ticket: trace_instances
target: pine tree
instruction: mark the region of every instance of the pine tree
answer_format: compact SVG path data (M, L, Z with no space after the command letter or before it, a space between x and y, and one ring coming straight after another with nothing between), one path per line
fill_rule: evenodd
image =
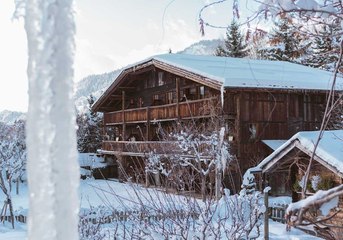
M84 113L79 114L77 117L77 123L78 127L77 134L78 147L78 151L82 153L94 153L100 148L102 139L102 132L101 134L102 125L101 116L97 113L92 111L91 108L95 101L93 95L90 95L88 99L88 111Z
M309 45L305 40L305 38L300 32L296 25L291 19L287 18L282 18L275 23L275 27L269 37L269 46L265 48L260 49L260 54L263 58L271 60L283 61L296 62L300 62L299 58L306 53L306 51Z
M246 56L247 55L246 46L244 43L243 36L240 31L239 25L236 21L232 21L231 25L227 28L225 43L225 47L219 46L217 48L215 54L217 56L234 57L238 58L242 58Z
M312 48L312 52L309 56L304 59L302 63L309 66L313 67L327 70L334 71L336 63L338 59L340 48L340 33L339 35L340 28L338 24L331 25L323 25L316 35L313 40Z

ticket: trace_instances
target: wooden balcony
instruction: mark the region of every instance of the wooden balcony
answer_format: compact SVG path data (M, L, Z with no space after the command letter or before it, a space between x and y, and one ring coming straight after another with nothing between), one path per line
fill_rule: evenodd
M119 111L104 113L104 121L106 125L113 125L127 123L135 123L153 121L164 121L180 119L199 118L206 117L210 116L210 110L211 106L215 105L216 97L209 98L183 102L164 105L139 108L128 109Z
M177 147L177 142L155 141L103 141L102 150L105 153L110 153L123 155L138 156L144 156L148 154L153 151L157 153L162 154L168 149L176 149Z
M149 153L153 152L157 154L179 154L183 152L176 141L103 141L102 148L99 153L115 155L130 156L141 156L139 157L147 156ZM197 150L200 152L206 152L210 146L208 142L204 142L200 144Z

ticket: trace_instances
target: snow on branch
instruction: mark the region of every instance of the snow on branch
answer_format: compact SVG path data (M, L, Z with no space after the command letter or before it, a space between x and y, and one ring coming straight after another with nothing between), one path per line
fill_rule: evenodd
M291 203L288 207L286 211L286 218L289 225L299 225L303 224L305 214L309 209L313 208L321 210L322 215L327 216L332 208L337 207L338 203L338 198L343 195L343 184L334 188L325 191L321 190L318 191L313 195L294 203Z

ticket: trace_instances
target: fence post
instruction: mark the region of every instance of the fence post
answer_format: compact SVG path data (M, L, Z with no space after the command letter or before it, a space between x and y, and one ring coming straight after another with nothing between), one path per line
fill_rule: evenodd
M271 188L270 187L266 187L263 192L264 192L264 200L265 210L266 208L264 215L264 240L269 240L269 211L268 196L268 192L269 192Z

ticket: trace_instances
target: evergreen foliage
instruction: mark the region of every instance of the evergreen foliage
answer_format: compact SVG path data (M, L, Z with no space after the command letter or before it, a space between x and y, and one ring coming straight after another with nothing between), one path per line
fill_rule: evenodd
M306 40L305 36L301 34L301 33L296 25L291 19L287 18L282 18L275 23L275 27L269 37L269 44L270 46L260 49L260 55L265 59L281 61L297 62L301 61L298 59L305 54L309 45Z
M102 118L99 113L93 112L91 111L91 107L95 101L93 95L90 95L88 99L88 112L78 114L77 119L77 123L78 127L77 132L77 139L78 151L81 153L94 153L101 147L102 137L101 128L102 130Z
M338 59L340 48L340 35L336 33L338 33L340 29L339 25L336 23L332 24L326 24L322 26L312 41L312 50L311 54L304 59L302 63L309 66L326 70L334 71L336 62L338 61Z
M247 54L246 46L244 43L243 35L241 34L239 25L236 21L232 21L231 25L227 28L225 43L225 47L221 46L218 46L215 52L215 56L219 56L231 57L242 58L248 55Z

